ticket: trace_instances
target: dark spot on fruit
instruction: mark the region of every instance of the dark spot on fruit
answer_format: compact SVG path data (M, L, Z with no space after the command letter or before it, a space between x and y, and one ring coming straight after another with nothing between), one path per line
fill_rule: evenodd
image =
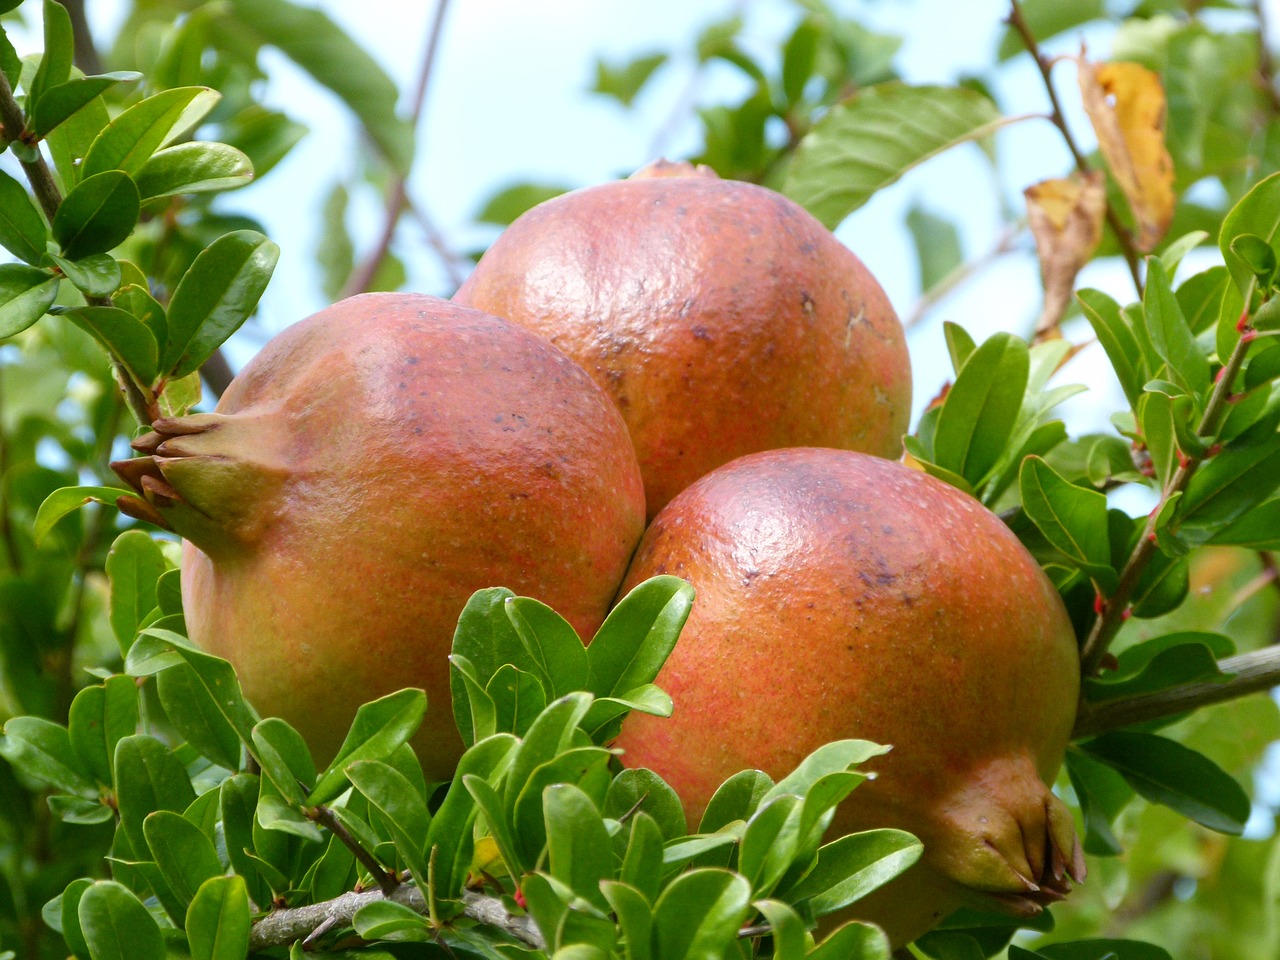
M692 333L695 339L706 341L710 341L712 338L706 327L699 325L692 327Z
M416 357L407 357L405 360L406 364L412 365L416 365L420 360Z

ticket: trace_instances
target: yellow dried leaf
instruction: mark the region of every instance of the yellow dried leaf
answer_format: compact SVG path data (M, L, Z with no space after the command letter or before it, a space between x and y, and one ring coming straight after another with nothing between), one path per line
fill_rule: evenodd
M1105 180L1100 170L1088 174L1047 180L1030 186L1024 191L1030 226L1036 243L1045 293L1043 310L1036 326L1036 340L1057 336L1058 326L1070 302L1077 274L1089 260L1101 239L1106 207Z
M1093 64L1080 57L1078 73L1083 102L1099 141L1100 148L1112 173L1126 196L1138 225L1137 247L1143 251L1152 251L1164 235L1172 219L1175 200L1173 161L1165 145L1166 97L1158 75L1139 64L1126 62Z

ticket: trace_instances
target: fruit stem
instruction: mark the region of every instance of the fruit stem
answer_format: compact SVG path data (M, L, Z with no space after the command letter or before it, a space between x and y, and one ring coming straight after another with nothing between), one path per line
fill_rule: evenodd
M1122 571L1117 589L1105 602L1082 647L1082 677L1095 676L1108 648L1125 619L1129 600L1144 570L1156 551L1156 526L1163 507L1171 498L1185 490L1204 457L1188 456L1175 470L1162 491L1158 507L1148 517L1143 532ZM1215 433L1227 408L1232 386L1245 360L1252 338L1241 335L1216 381L1197 430L1197 437L1208 438Z
M1221 660L1218 665L1224 673L1233 674L1229 679L1198 681L1139 696L1098 703L1082 702L1072 734L1072 739L1083 739L1117 728L1171 716L1204 706L1224 702L1269 689L1280 684L1280 646L1272 646Z

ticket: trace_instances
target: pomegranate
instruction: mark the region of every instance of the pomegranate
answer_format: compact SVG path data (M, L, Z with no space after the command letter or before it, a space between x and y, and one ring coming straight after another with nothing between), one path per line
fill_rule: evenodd
M818 745L850 736L892 745L892 752L870 764L879 777L859 787L835 814L833 833L892 826L915 833L926 847L919 865L853 909L884 927L897 946L915 939L963 902L1028 916L1066 893L1069 878L1083 879L1084 863L1069 811L1048 789L1064 756L1075 713L1080 673L1076 639L1057 592L1027 551L999 519L956 488L894 462L848 451L796 448L746 456L707 475L672 500L646 531L622 589L662 573L688 578L698 592L688 624L656 682L671 694L676 708L670 719L630 715L617 742L626 765L654 769L676 789L695 824L718 784L742 768L758 768L778 779Z
M422 294L372 294L347 299L281 332L238 374L213 413L161 420L134 446L149 455L114 465L140 494L129 509L186 537L182 581L187 627L194 643L233 662L251 703L299 728L321 761L334 755L358 705L403 686L425 687L431 707L416 742L429 777L447 777L463 747L450 713L447 657L458 616L473 590L500 584L549 602L586 638L602 623L646 518L640 474L623 422L608 398L575 363L539 336L478 311Z
M660 162L623 181L588 188L547 201L517 219L487 252L454 298L543 334L581 364L611 394L626 421L640 461L650 518L682 488L721 464L748 453L791 446L831 446L896 458L909 417L911 381L903 330L883 290L858 258L800 206L765 187L720 179L708 169Z

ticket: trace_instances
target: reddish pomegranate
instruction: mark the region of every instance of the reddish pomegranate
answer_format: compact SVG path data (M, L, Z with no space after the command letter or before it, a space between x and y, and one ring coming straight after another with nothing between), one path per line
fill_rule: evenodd
M882 289L860 260L797 203L758 185L720 179L708 169L661 162L624 181L588 188L547 201L517 219L487 252L454 299L510 320L546 336L582 365L611 395L624 416L641 463L650 517L695 479L738 456L767 449L808 445L846 448L889 457L898 456L910 409L910 367L901 326Z
M893 826L916 834L926 845L920 864L854 909L885 927L896 945L911 941L964 901L1026 915L1065 894L1069 878L1082 879L1085 869L1069 812L1048 787L1060 766L1075 715L1080 671L1076 640L1059 595L1027 551L998 518L957 489L903 465L848 451L796 448L746 456L707 475L671 501L646 532L622 589L661 573L687 578L698 591L691 618L657 681L674 699L671 719L630 715L617 742L626 765L653 768L677 790L695 824L717 785L738 770L758 767L778 779L821 744L844 737L864 738L894 746L871 765L879 777L859 787L837 812L833 832Z
M185 536L182 594L192 641L234 663L249 699L264 713L282 716L302 731L322 761L335 754L357 705L404 686L420 686L428 692L429 716L416 742L429 777L448 777L462 746L449 709L448 653L458 616L473 590L500 584L547 601L588 638L602 621L645 523L642 483L625 426L609 399L575 363L540 337L476 310L420 294L375 294L349 298L297 324L275 337L236 378L213 413L159 421L135 446L150 455L115 465L141 495L131 509Z

